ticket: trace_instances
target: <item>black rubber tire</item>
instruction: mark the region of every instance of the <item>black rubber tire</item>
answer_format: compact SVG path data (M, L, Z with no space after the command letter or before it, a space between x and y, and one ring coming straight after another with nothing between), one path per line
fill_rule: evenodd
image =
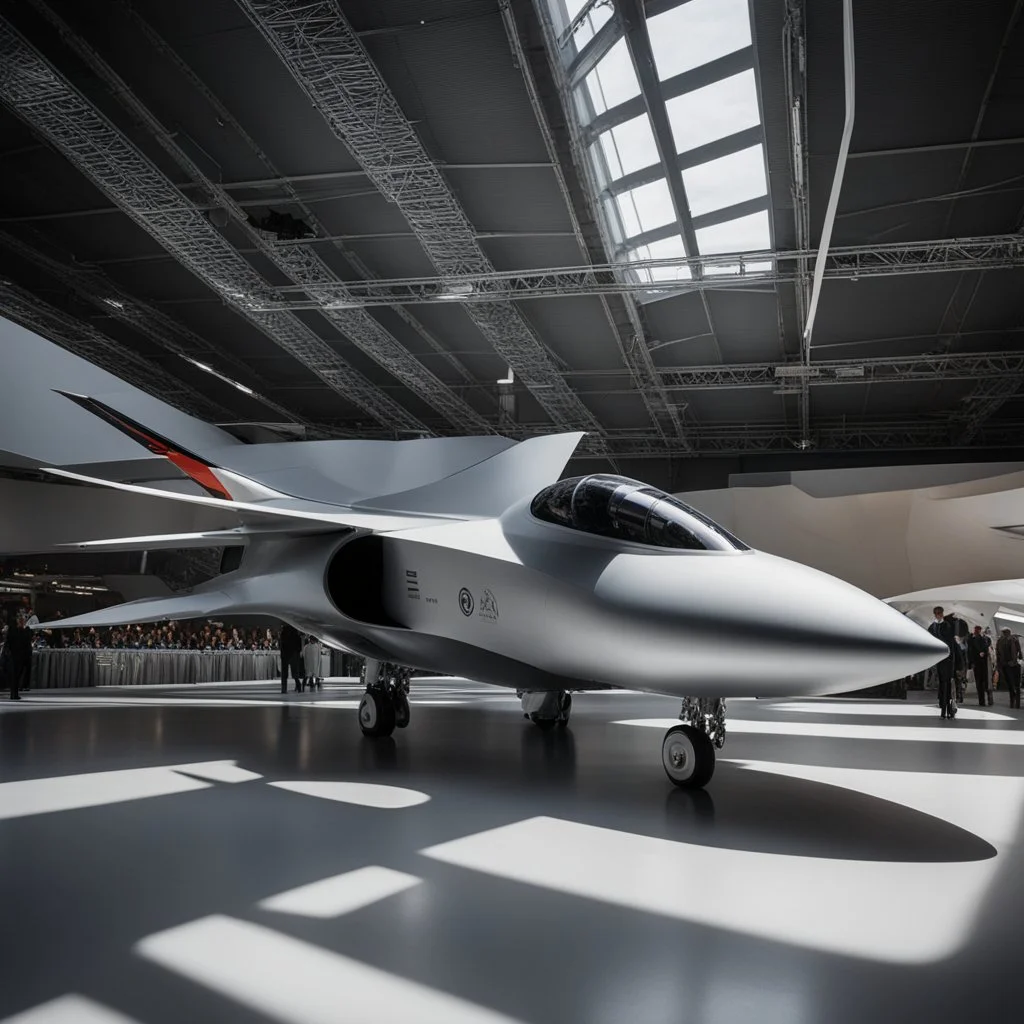
M393 707L395 723L396 728L403 729L407 727L410 723L411 711L407 696L402 691L395 694L393 701Z
M368 691L364 695L360 703L358 715L360 727L365 737L378 738L389 736L393 733L395 726L395 712L391 701L381 691Z
M572 697L570 693L566 692L560 715L557 721L557 727L561 730L566 729L568 725L572 707Z
M712 778L715 767L715 752L713 744L707 734L689 725L680 725L669 729L664 738L662 754L663 764L667 777L677 786L684 789L702 789ZM670 768L669 753L673 745L671 737L676 737L678 741L675 745L685 758L682 770Z
M550 718L540 717L534 714L530 714L529 718L537 727L546 732L552 730L559 721L555 718Z

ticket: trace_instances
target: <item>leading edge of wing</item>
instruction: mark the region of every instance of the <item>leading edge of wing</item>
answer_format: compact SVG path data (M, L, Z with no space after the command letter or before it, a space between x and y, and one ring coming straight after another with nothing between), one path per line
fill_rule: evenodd
M121 604L71 617L40 623L34 629L95 628L171 620L177 621L203 617L237 609L237 605L229 593L219 590L172 597L150 598Z
M41 467L41 471L51 475L97 486L154 498L221 509L238 517L242 521L290 520L306 529L313 523L323 524L325 528L348 528L387 532L440 524L438 516L414 516L363 511L288 508L216 498L208 495L189 494L89 476L53 467Z

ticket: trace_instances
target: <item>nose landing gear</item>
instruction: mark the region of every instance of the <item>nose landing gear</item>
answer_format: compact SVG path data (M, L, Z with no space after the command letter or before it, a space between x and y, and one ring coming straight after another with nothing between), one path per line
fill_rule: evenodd
M700 789L710 781L715 767L715 749L721 749L725 740L725 700L720 698L701 698L683 698L680 717L683 723L668 730L663 740L662 755L663 766L668 777L674 784L682 788Z
M363 670L363 680L366 686L366 692L360 702L358 713L360 727L364 735L375 738L390 736L395 728L406 728L410 720L410 707L408 699L410 672L409 668L392 663L366 659Z

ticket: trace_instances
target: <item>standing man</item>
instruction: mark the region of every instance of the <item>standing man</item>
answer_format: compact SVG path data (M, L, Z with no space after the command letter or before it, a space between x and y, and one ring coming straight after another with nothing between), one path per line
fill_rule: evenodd
M1020 662L1022 655L1021 646L1017 637L1013 635L1008 628L1003 628L996 645L996 660L1001 678L1005 679L1009 693L1010 708L1021 709L1021 669Z
M946 643L948 650L948 656L935 666L938 679L938 702L943 720L955 716L955 706L952 700L952 682L957 656L955 626L953 622L944 618L944 610L940 605L933 609L934 619L927 629L931 634Z
M301 661L302 645L301 638L297 630L289 624L285 623L282 627L279 642L281 658L281 693L287 693L288 674L290 670L296 683L296 690L299 690L302 677L302 665Z
M993 705L993 698L990 683L991 640L983 634L981 626L975 626L972 634L968 640L968 660L975 680L978 696L979 706L985 706L987 697L987 705Z

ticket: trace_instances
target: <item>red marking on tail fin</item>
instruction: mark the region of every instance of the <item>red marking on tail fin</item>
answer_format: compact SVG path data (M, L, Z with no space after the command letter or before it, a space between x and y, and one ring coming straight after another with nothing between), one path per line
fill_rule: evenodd
M199 485L211 496L230 501L234 499L214 473L212 464L190 452L94 398L57 390L57 392L122 432L152 453L166 458Z

